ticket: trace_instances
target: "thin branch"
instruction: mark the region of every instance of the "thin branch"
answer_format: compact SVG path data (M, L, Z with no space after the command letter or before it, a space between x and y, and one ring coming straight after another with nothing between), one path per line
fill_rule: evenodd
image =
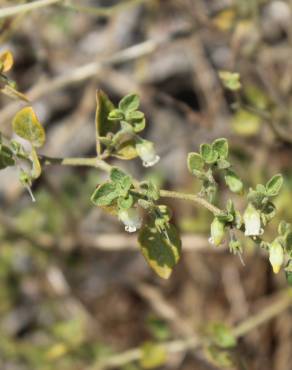
M269 321L287 309L292 305L292 294L291 287L275 298L271 298L271 301L276 301L267 304L261 311L251 316L247 319L233 328L232 332L235 337L239 338ZM119 368L131 362L140 360L143 354L141 348L137 347L127 351L114 355L99 362L88 369L89 370L101 370L119 367ZM166 350L167 354L182 352L199 349L203 344L203 339L199 339L194 336L188 338L166 342L161 344Z
M26 12L34 10L39 8L48 6L54 4L59 3L64 0L38 0L26 4L11 6L12 7L7 7L0 9L0 19Z
M193 194L182 193L173 191L164 190L160 190L160 196L163 197L168 198L179 199L194 202L202 206L207 209L215 215L221 215L223 211L212 204L208 202L208 201L201 197Z
M286 309L292 305L292 291L289 287L285 292L279 295L278 299L276 299L274 303L269 304L265 304L265 308L260 311L260 312L249 317L244 321L233 329L233 333L236 338L241 337L255 328L260 326L266 322L270 320Z
M64 7L71 10L86 13L93 16L101 16L106 17L111 16L119 12L127 9L131 7L136 6L143 3L152 0L128 0L130 1L125 1L109 7L89 7L72 4L67 5L67 4L61 5Z

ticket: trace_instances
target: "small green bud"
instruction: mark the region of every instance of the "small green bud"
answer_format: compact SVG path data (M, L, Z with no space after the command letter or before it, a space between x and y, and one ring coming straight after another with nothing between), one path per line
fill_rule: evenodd
M216 217L215 217L211 225L211 235L209 239L209 242L214 245L217 246L219 246L222 242L224 238L225 232L225 223L221 221Z
M243 217L245 225L245 235L248 236L258 236L262 234L263 233L263 229L261 227L261 219L260 214L250 202L244 213Z
M239 177L236 175L234 171L228 169L226 170L225 181L227 185L231 191L238 194L242 193L243 189L243 184Z
M281 267L284 262L284 253L283 248L281 244L278 240L279 239L275 239L271 244L269 248L269 260L272 266L273 270L273 271L276 275L280 270Z
M122 111L118 109L115 109L113 110L109 113L108 118L110 120L120 120L124 119L124 115L123 111Z

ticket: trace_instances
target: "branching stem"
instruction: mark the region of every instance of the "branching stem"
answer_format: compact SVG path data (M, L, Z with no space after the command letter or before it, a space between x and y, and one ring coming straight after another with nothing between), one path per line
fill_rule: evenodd
M74 166L80 166L93 167L109 173L112 168L113 167L103 160L95 157L91 158L54 158L42 155L39 156L43 165L51 165ZM202 206L212 212L215 216L221 214L223 211L218 208L203 198L197 195L177 192L173 191L164 190L160 190L160 196L164 198L168 198L177 199L194 202Z

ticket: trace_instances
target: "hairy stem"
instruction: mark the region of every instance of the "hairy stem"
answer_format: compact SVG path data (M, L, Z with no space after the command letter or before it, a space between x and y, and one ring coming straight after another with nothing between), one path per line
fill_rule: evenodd
M221 210L203 198L197 195L177 192L165 190L160 190L160 196L166 198L180 199L182 200L194 202L202 206L207 209L215 215L217 215L222 214L222 210Z
M55 165L70 166L74 166L79 167L77 166L92 167L96 168L109 173L112 168L113 167L103 160L95 157L89 158L54 158L42 155L40 155L40 159L43 165Z
M40 159L43 165L52 165L75 166L81 166L94 167L99 169L103 171L110 172L113 167L103 160L95 157L91 158L54 158L43 155L40 155ZM165 190L160 190L160 196L164 198L180 199L193 202L198 204L202 206L207 209L215 215L218 215L222 213L222 210L221 210L206 200L196 195Z

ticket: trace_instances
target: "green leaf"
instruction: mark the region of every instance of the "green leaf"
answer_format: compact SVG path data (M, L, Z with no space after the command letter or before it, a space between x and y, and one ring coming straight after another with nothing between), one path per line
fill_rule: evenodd
M277 174L270 179L266 185L266 191L268 196L277 196L283 184L283 177L281 174Z
M127 197L119 197L118 200L118 206L120 210L126 210L132 207L134 203L134 199L132 195L128 195Z
M260 208L265 197L265 194L262 193L254 190L252 189L250 189L248 194L247 197L248 201L252 203L257 207L255 208Z
M240 74L238 73L234 73L227 71L220 71L219 74L219 76L225 88L230 90L232 91L236 91L240 90L241 86L240 79Z
M217 161L218 169L222 170L227 169L231 166L230 162L228 162L228 161L224 159L220 159Z
M226 138L219 138L214 141L212 145L213 150L215 150L218 154L219 158L226 159L228 156L229 149L228 144L228 142Z
M167 235L158 231L153 224L146 226L140 230L138 239L142 253L150 266L161 278L168 279L170 276L174 267L178 262L180 258L181 252L181 241L178 233L176 229L173 225L169 225L169 227L167 231Z
M162 365L166 362L167 354L165 347L157 343L147 342L145 343L144 343L141 349L142 351L142 356L140 360L140 365L145 369L150 369L158 367Z
M237 341L229 327L228 327L223 323L213 323L209 326L208 331L208 333L210 337L210 338L218 347L223 348L232 348L236 346Z
M265 195L266 194L266 190L265 186L261 184L257 184L256 187L256 191L261 194Z
M106 94L101 90L97 90L96 97L97 102L96 117L95 121L96 123L96 139L97 141L96 146L97 154L100 155L103 149L102 145L98 137L106 137L108 133L115 133L118 127L116 122L111 120L108 118L111 111L115 110L114 104L110 100Z
M141 183L140 182L140 186L143 190L143 194L150 200L157 201L160 197L159 190L157 186L151 181L146 181Z
M134 120L140 120L144 119L144 113L140 111L128 111L126 115L126 119L131 121Z
M126 177L128 177L128 175L124 172L118 168L116 167L115 167L111 170L110 174L110 178L113 182L117 183L121 183L122 180Z
M144 113L140 111L131 111L126 114L126 120L130 123L133 128L135 133L141 132L145 128L146 124Z
M291 258L288 262L286 267L285 268L285 272L286 278L288 285L292 286L292 260Z
M291 230L291 224L286 222L282 220L279 224L278 227L278 234L283 236L288 232Z
M15 115L12 123L14 132L19 136L27 140L31 143L33 147L38 148L44 145L45 141L45 131L38 119L32 107L25 107Z
M207 144L202 144L200 147L200 153L205 162L209 164L215 163L218 157L218 153L213 149L211 145Z
M109 182L105 182L107 183L102 184L96 188L94 192L91 197L91 201L97 206L108 206L112 204L113 202L118 196L119 195L116 190L116 185L112 183Z
M286 232L285 239L285 249L290 256L292 257L292 233L291 231L287 231L289 232Z
M227 168L225 177L224 177L226 184L230 190L231 191L238 194L242 192L243 188L243 184L239 177L236 174L236 173L231 170L228 169Z
M194 174L194 171L202 171L204 167L204 161L201 155L197 153L193 152L188 154L187 163L188 168L190 172L190 173Z
M6 168L6 167L15 165L15 161L13 157L13 153L9 147L2 144L0 144L0 170Z
M127 196L128 192L130 189L132 185L132 181L133 181L131 177L130 176L126 176L118 183L116 188L119 193L119 195L124 196L124 197Z
M128 113L134 111L138 109L140 104L140 100L137 94L130 94L128 95L127 95L120 101L119 105L119 109L123 111L124 113Z

